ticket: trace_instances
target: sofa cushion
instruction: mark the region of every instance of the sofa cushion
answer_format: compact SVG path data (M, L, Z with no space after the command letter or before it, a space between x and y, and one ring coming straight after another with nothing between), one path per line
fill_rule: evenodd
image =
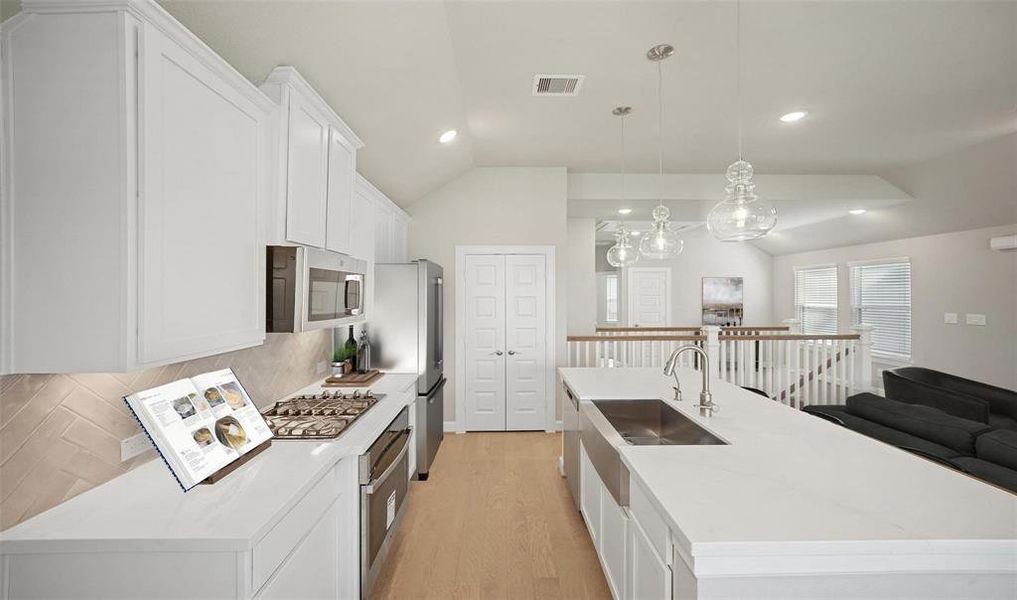
M990 413L988 419L988 425L994 429L1009 430L1017 432L1017 419L1015 419L1000 413Z
M997 430L979 436L976 441L976 456L981 459L990 462L1012 469L1017 470L1017 431Z
M1017 471L988 461L973 457L959 457L950 459L949 463L977 478L1017 493Z
M848 413L844 405L815 405L802 408L805 412L840 423L846 428L870 438L937 459L944 460L961 456L962 454L953 449L898 430L893 429Z
M974 443L977 436L990 430L988 425L952 416L932 407L893 401L868 393L864 393L847 398L847 413L923 439L953 449L962 455L975 455Z

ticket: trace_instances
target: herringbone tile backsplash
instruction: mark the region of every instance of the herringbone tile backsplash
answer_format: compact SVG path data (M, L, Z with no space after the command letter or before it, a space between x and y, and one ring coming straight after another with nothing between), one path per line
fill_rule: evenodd
M120 441L139 432L140 428L121 397L131 393L216 369L231 367L257 404L262 407L323 377L316 372L317 363L329 358L331 350L331 329L299 334L269 334L264 345L209 357L130 373L46 374L0 376L0 531L8 528L154 458L154 449L126 462L120 462Z

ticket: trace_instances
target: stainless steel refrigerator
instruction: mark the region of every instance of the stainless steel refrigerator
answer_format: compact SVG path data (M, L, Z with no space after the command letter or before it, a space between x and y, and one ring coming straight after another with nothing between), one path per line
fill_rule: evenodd
M373 366L390 371L417 373L416 430L416 468L419 479L426 480L434 457L443 438L443 387L445 383L443 372L443 268L436 263L422 259L405 263L375 265L374 304L369 331L371 341Z

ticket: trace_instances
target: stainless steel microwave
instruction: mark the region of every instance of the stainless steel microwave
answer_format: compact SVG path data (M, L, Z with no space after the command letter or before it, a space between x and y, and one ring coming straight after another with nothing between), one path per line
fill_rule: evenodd
M312 248L291 246L267 246L267 269L266 332L297 332L340 326L364 319L364 303L366 262L330 251Z

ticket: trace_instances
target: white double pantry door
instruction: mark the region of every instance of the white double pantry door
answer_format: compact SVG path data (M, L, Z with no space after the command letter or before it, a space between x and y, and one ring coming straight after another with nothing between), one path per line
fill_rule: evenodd
M546 386L547 268L545 255L515 254L472 254L465 257L465 281L466 429L474 431L544 430L546 425Z

